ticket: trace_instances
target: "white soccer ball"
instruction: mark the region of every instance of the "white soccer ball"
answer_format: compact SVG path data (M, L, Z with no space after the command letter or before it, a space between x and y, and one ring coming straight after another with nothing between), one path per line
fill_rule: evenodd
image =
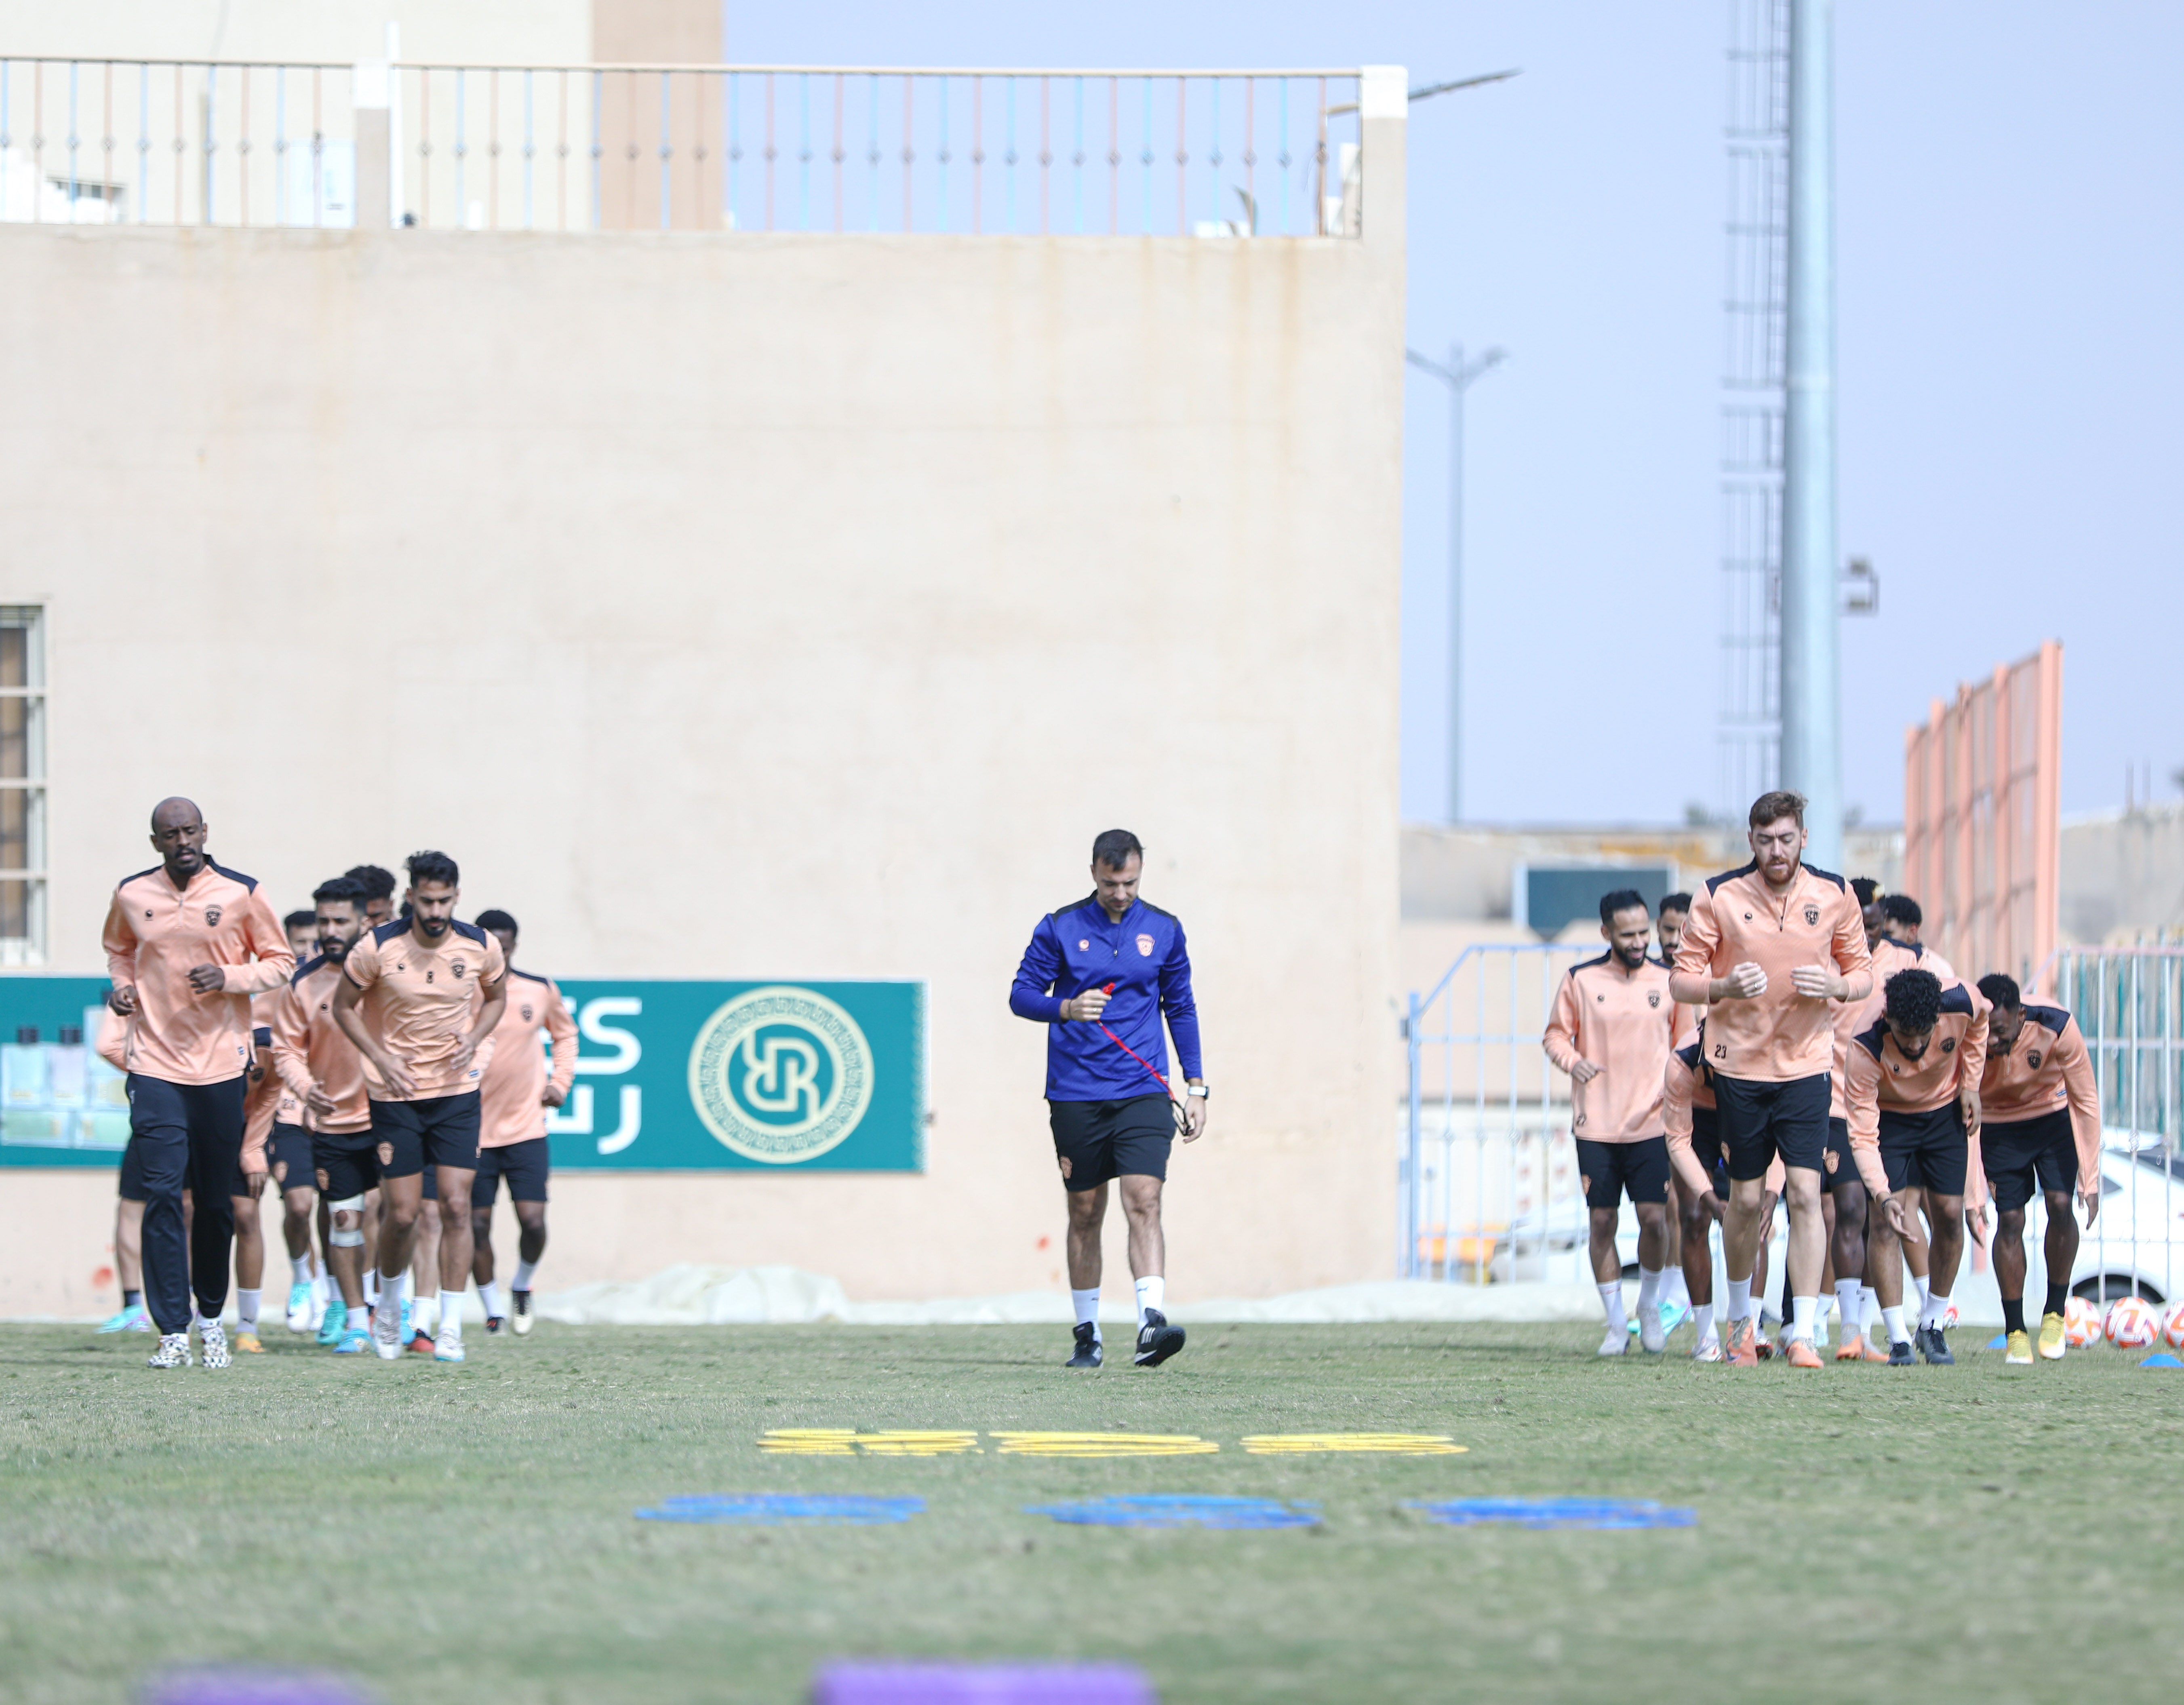
M2063 1311L2063 1341L2075 1350L2081 1350L2089 1345L2101 1342L2101 1312L2082 1296L2073 1296Z
M1952 1297L1947 1302L1941 1324L1944 1329L1953 1329L1958 1325L1959 1318L1957 1306Z
M2164 1317L2162 1323L2162 1337L2170 1347L2184 1351L2184 1301L2171 1306Z
M2162 1321L2153 1307L2137 1295L2126 1295L2111 1305L2106 1315L2103 1330L2109 1342L2122 1350L2139 1350L2150 1348L2162 1334Z

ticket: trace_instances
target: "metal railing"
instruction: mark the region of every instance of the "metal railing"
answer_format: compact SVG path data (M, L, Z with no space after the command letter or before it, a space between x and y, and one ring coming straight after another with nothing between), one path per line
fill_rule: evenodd
M390 222L442 229L572 231L616 230L1304 237L1359 234L1362 163L1357 70L1158 70L643 64L465 66L0 59L0 219L14 222L344 227L358 222L359 110L385 103Z
M1468 947L1426 995L1411 995L1405 1027L1408 1078L1399 1164L1399 1276L1454 1282L1582 1277L1585 1227L1569 1133L1568 1084L1545 1058L1540 1045L1561 972L1596 948L1520 944ZM2133 1290L2173 1303L2184 1286L2184 945L2059 949L2038 978L2042 995L2071 1011L2086 1039L2100 1095L2103 1128L2102 1211L2082 1233L2072 1289L2102 1301ZM2044 1284L2044 1206L2037 1193L2026 1209L2027 1293L2036 1300ZM1964 1271L1984 1269L1968 1251Z

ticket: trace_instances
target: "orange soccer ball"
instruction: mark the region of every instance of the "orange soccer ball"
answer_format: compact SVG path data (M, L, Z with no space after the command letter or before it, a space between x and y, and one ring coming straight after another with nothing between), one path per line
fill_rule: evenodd
M2072 1348L2084 1348L2099 1340L2103 1334L2103 1318L2101 1312L2093 1304L2083 1298L2073 1296L2068 1300L2065 1315L2065 1341Z
M2110 1343L2123 1350L2142 1350L2152 1347L2159 1340L2162 1329L2160 1317L2152 1306L2137 1295L2125 1295L2109 1307L2104 1323L2104 1333Z

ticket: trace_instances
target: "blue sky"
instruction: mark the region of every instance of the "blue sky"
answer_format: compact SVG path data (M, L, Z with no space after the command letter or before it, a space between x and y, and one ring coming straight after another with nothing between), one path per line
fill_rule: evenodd
M1714 793L1717 391L1720 357L1725 0L1635 6L1602 0L1162 5L1115 0L1095 12L1020 0L935 0L914 8L849 0L826 8L730 8L728 51L735 59L866 63L1254 64L1401 63L1421 81L1521 65L1520 80L1418 105L1412 123L1410 343L1438 355L1452 339L1508 348L1510 362L1472 392L1468 433L1466 816L1481 822L1672 821ZM1880 616L1844 626L1845 796L1873 821L1900 818L1903 727L1956 686L2054 636L2065 643L2064 811L2120 805L2126 764L2150 765L2159 798L2184 761L2184 698L2167 684L2184 619L2179 399L2184 393L2184 112L2170 81L2184 55L2184 7L2136 0L2069 8L2014 0L1841 1L1836 40L1841 548L1872 559L1882 581ZM1414 376L1406 417L1403 811L1427 821L1443 815L1446 692L1446 393ZM1652 714L1599 723L1588 677L1649 692Z

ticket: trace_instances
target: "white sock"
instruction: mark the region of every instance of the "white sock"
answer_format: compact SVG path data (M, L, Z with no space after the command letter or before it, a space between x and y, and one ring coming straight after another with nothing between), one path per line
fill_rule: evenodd
M1714 1319L1714 1306L1710 1303L1693 1306L1694 1322L1699 1341L1702 1343L1710 1337L1715 1336Z
M1662 1300L1674 1307L1690 1307L1691 1302L1687 1283L1680 1267L1667 1269Z
M536 1268L536 1263L519 1259L511 1283L511 1290L518 1291L528 1291L532 1289L532 1281Z
M417 1297L413 1300L412 1312L412 1331L430 1334L435 1331L440 1310L440 1299L437 1293L430 1296Z
M1137 1279L1135 1285L1138 1320L1140 1328L1144 1325L1148 1311L1162 1311L1164 1301L1164 1277L1161 1275Z
M1859 1292L1861 1308L1859 1317L1864 1330L1869 1335L1873 1327L1880 1317L1880 1307L1875 1289L1870 1285L1861 1283Z
M1801 1339L1809 1343L1814 1338L1816 1323L1818 1299L1814 1296L1792 1295L1791 1302L1792 1317L1788 1334L1792 1340Z
M367 1308L376 1308L379 1293L380 1276L376 1269L367 1269L363 1279L365 1303Z
M1914 1282L1919 1300L1922 1318L1930 1297L1930 1277L1914 1277Z
M1071 1294L1076 1324L1094 1324L1095 1341L1100 1340L1098 1322L1100 1287L1095 1285L1089 1289L1072 1290Z
M292 1276L292 1284L299 1284L310 1283L313 1278L310 1256L306 1255L291 1257Z
M1596 1287L1602 1300L1610 1333L1627 1333L1629 1324L1624 1298L1622 1284L1619 1280L1600 1284Z
M1929 1295L1925 1298L1920 1314L1920 1326L1925 1327L1939 1327L1943 1323L1951 1299L1947 1295Z
M1838 1280L1836 1289L1836 1307L1846 1337L1864 1330L1864 1288L1858 1279Z
M461 1294L443 1292L440 1302L436 1336L438 1341L445 1343L460 1343L462 1331L462 1297Z
M239 1288L236 1291L239 1333L256 1333L262 1301L262 1289L247 1290Z
M1899 1306L1892 1307L1885 1307L1880 1310L1885 1329L1888 1334L1891 1345L1909 1342L1909 1334L1905 1328L1903 1307Z
M499 1301L497 1281L481 1281L478 1287L482 1304L488 1318L504 1317L504 1312Z
M1658 1317L1663 1273L1660 1270L1648 1271L1641 1267L1638 1305L1641 1319Z
M320 1272L313 1281L317 1301L322 1304L329 1304L340 1294L330 1273Z
M1726 1318L1732 1322L1753 1318L1751 1279L1748 1275L1745 1281L1727 1280L1728 1296Z
M192 1324L202 1335L208 1328L216 1328L219 1322L205 1316L193 1307L192 1312Z

